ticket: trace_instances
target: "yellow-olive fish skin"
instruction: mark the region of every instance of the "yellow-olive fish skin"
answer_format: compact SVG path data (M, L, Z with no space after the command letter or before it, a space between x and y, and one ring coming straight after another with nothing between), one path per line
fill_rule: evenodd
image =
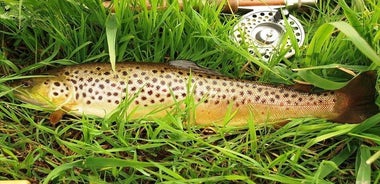
M195 113L190 123L202 125L223 125L226 120L226 114L231 111L232 116L227 125L234 126L247 125L248 120L253 120L255 124L284 122L290 118L308 117L323 118L337 122L348 123L359 123L378 112L378 108L375 104L375 94L376 74L370 71L362 73L350 81L347 86L339 90L316 93L308 93L295 90L290 87L281 87L244 80L232 79L210 71L202 69L187 61L177 61L170 64L146 63L129 62L117 63L115 72L111 69L111 65L107 63L96 63L75 65L49 71L47 77L26 79L15 83L15 96L23 101L41 106L53 110L62 109L76 115L89 115L104 117L114 111L125 99L132 100L128 107L127 113L131 113L129 118L134 119L143 117L150 118L158 118L166 115L169 109L186 98L192 98L195 103ZM164 110L156 112L160 108Z

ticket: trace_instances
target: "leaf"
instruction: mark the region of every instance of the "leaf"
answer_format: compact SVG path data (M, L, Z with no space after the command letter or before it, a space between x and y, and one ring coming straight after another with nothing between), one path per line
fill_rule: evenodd
M339 89L343 87L348 83L346 82L335 82L321 77L313 72L309 70L300 70L298 73L299 76L305 80L309 82L315 86L323 89L330 90L334 90Z
M106 22L106 29L107 41L109 53L110 60L111 66L113 71L115 71L116 55L116 40L118 24L117 17L113 14L112 14L108 16Z
M330 24L338 29L344 34L346 35L349 40L351 40L354 45L366 56L375 64L378 66L380 66L380 56L378 56L375 50L366 42L352 26L345 22L331 22L333 23L328 23Z
M82 165L82 160L78 160L70 163L63 164L59 166L54 168L45 179L43 182L43 184L47 184L50 183L51 180L58 176L63 172L66 170L73 169L74 167L78 167Z
M359 151L357 155L356 162L355 171L356 169L356 184L370 184L371 182L371 167L366 162L370 157L370 151L368 147L366 146L362 146Z

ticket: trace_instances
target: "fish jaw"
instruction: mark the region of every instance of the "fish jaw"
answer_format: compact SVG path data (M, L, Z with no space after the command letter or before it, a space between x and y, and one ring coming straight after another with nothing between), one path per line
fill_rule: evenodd
M30 91L23 89L16 89L14 92L15 97L20 100L24 102L39 106L45 108L52 109L56 109L52 107L52 105L51 100L46 97L46 96L30 92Z
M39 106L48 110L55 110L60 109L66 105L71 103L72 93L72 88L70 85L63 82L55 77L46 77L42 78L33 78L25 80L18 81L11 85L14 89L14 94L16 98L24 102Z

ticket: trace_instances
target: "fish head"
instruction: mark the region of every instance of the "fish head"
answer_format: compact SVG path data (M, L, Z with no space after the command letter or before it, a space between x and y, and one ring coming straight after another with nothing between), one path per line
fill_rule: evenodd
M41 77L37 78L30 78L21 80L16 82L10 85L14 88L14 93L15 97L27 103L30 103L45 108L51 109L53 110L58 109L70 101L71 97L71 91L72 87L68 83L63 80L61 80L57 77Z

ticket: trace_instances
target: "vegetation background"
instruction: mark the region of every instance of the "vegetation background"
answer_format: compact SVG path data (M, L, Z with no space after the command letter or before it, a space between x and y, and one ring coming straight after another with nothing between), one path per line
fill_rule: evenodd
M367 70L379 70L380 60L380 2L376 0L322 0L314 7L291 11L302 23L307 34L304 46L297 48L295 56L288 59L283 58L281 48L268 63L250 55L245 46L236 45L230 38L230 34L239 19L238 15L220 14L221 6L211 5L199 6L200 1L188 1L182 11L174 0L165 10L157 8L160 0L152 0L152 9L148 11L144 0L119 0L114 15L98 0L0 0L0 179L26 179L34 183L156 183L321 183L379 183L380 177L380 115L376 115L360 124L339 124L320 119L303 118L291 120L287 125L280 127L250 125L242 128L218 127L213 128L182 126L183 113L179 112L153 122L141 120L133 122L115 117L100 119L67 116L56 127L49 124L48 113L33 105L21 103L13 97L8 82L55 67L88 62L109 62L111 57L118 61L147 61L162 62L178 59L186 59L229 76L269 82L290 84L295 80L303 80L325 89L337 89L353 76L341 70L359 72ZM142 7L136 11L130 8L131 4ZM292 38L292 32L285 35ZM191 8L197 5L198 11Z

